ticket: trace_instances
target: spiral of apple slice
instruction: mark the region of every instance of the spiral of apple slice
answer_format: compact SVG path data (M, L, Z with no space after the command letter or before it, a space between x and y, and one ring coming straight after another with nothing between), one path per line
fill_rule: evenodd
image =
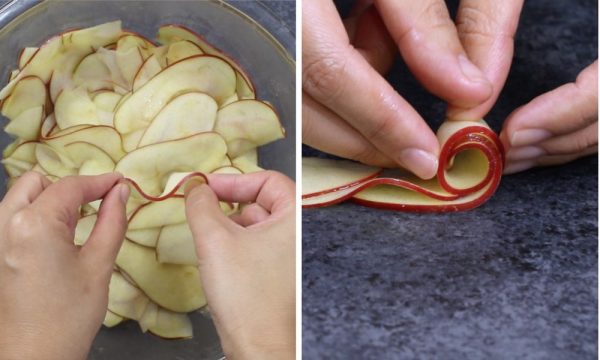
M344 160L303 158L303 186L302 207L307 208L329 206L348 200L370 207L409 211L432 212L440 212L463 211L475 208L490 198L499 185L504 161L504 151L497 136L483 120L479 122L446 122L440 128L437 135L442 148L439 160L440 165L436 177L430 180L424 180L401 170L384 170Z

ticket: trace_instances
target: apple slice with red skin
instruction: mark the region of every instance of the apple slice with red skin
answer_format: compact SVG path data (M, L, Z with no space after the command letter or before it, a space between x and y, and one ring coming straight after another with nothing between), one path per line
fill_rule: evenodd
M32 76L22 78L16 82L12 94L2 102L2 115L3 115L10 119L15 119L24 111L36 107L45 105L47 101L47 92L45 84L39 77Z
M217 120L215 126L215 131L221 134L225 139L227 143L229 156L234 158L254 148L285 137L285 132L274 109L269 105L263 102L256 100L239 100L220 109L217 114Z
M219 104L229 97L235 90L235 73L229 64L217 57L205 55L192 56L171 65L164 69L136 91L116 109L114 123L119 132L125 134L147 126L170 99L183 92L190 92L194 91L203 92L210 96Z
M45 117L44 105L33 107L22 112L15 118L8 123L4 129L5 132L16 137L26 141L37 140L40 132L41 125Z
M192 56L205 54L204 53L199 46L192 42L187 40L184 40L172 43L168 47L166 55L166 64L167 66L174 63L178 61Z
M23 69L32 58L37 52L40 49L37 47L26 47L21 50L21 51L18 58L18 65L19 69Z
M165 44L169 44L184 40L190 41L198 45L203 52L207 54L217 56L228 62L233 67L236 72L236 91L240 99L256 99L256 92L255 87L243 68L220 50L210 44L200 35L184 26L175 24L171 24L162 26L159 28L157 38L160 43Z
M50 137L44 139L44 142L55 148L61 148L70 143L77 142L86 142L96 146L101 149L109 155L113 161L117 162L126 154L122 148L122 142L120 134L113 128L109 126L100 125L98 126L86 126L84 125L79 127L66 129L62 132Z
M217 103L209 96L203 93L197 92L190 92L176 97L169 102L165 106L155 117L145 131L139 143L138 147L180 138L203 132L212 131L214 127L217 116Z
M126 238L140 245L148 247L156 247L156 246L161 229L160 227L149 227L151 228L135 229L128 229L125 235Z
M116 259L117 266L129 276L148 297L159 305L172 311L183 312L189 312L200 308L206 305L206 300L200 284L199 270L194 266L162 264L156 260L156 254L153 249L139 245L125 239Z
M368 178L352 182L357 177L344 171L344 166L340 166L341 171L337 173L341 182L346 182L348 186L329 188L303 195L303 207L321 207L335 204L348 199L367 206L398 210L432 212L464 211L479 206L489 198L497 188L501 177L504 158L502 146L494 132L483 122L446 122L438 132L438 138L442 146L437 179L425 181L419 179L412 175L390 178ZM306 167L303 175L315 182L320 173L327 172L335 177L337 168L333 160L319 160L331 163L327 171L324 166L314 168ZM319 188L309 184L308 191L312 188Z
M142 87L144 85L157 74L162 71L162 67L157 59L156 55L153 54L147 58L146 58L136 73L133 80L132 89L135 91Z
M169 174L173 172L187 172L194 171L209 173L220 166L226 156L227 147L222 137L214 132L205 132L184 138L141 147L125 155L117 164L115 170L137 183L145 193L155 196L161 194ZM202 156L181 156L181 154L202 154Z

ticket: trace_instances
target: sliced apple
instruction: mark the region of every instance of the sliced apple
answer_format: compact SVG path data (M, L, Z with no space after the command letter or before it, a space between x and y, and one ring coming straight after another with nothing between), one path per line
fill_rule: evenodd
M144 312L138 322L143 333L145 333L151 327L156 327L158 311L158 305L151 300L146 307Z
M10 122L7 125L4 129L6 133L10 134L25 140L36 140L39 136L41 125L45 117L44 108L43 106L37 106L28 109L22 112Z
M100 126L84 127L86 126L77 128L73 131L65 131L45 140L47 144L48 144L55 148L59 148L63 147L67 144L75 142L84 142L89 143L98 147L107 153L115 162L122 158L126 154L122 148L121 137L117 131L113 128L108 126ZM66 130L71 130L71 128Z
M87 91L91 92L103 89L112 89L114 85L112 79L110 70L103 60L102 56L98 53L94 52L83 59L76 67L72 76L73 85L84 87ZM59 89L54 90L59 92ZM55 85L56 88L59 85Z
M40 49L37 47L24 47L19 55L18 64L19 69L23 69L32 58L37 52Z
M165 225L175 224L183 222L186 220L184 199L180 197L173 197L160 201L151 202L140 207L129 220L128 229L132 230L145 229L155 227L161 227Z
M128 229L125 236L128 239L140 245L150 247L156 247L156 246L161 229L160 227L146 227L148 228L136 229Z
M130 283L123 275L116 271L115 270L112 274L109 285L108 308L111 312L123 317L136 320L140 319L150 301L148 297L138 288Z
M60 129L66 129L73 126L82 125L113 125L111 124L102 123L98 113L96 105L90 97L88 93L84 88L79 87L74 89L67 89L63 90L56 100L54 113L57 124Z
M215 124L217 113L217 103L209 96L203 93L191 92L176 97L167 104L157 115L149 125L140 141L138 146L142 146L176 139L203 132L211 131Z
M35 152L37 163L44 169L46 173L61 177L69 176L77 174L77 169L72 160L62 153L56 150L52 147L45 144L37 144L36 147Z
M138 70L134 77L133 81L132 88L135 91L139 89L160 72L163 70L160 64L155 55L151 55L151 56L147 58Z
M203 55L197 55L180 61L166 68L155 76L142 87L137 90L124 102L118 107L115 113L115 127L122 133L128 133L147 126L173 96L183 92L203 92L210 96L219 104L229 97L235 90L235 75L233 69L224 61L215 57Z
M186 314L174 312L160 307L158 307L155 326L148 326L148 331L162 338L169 339L181 339L192 338L193 334L193 330L192 323L188 315Z
M79 175L98 175L108 173L114 171L115 163L107 153L98 147L89 143L83 142L74 142L64 146L64 152L73 162L79 170Z
M103 325L109 328L114 327L118 325L126 320L125 318L114 313L109 310L107 310L103 321Z
M144 62L144 58L139 48L136 47L127 49L117 48L115 53L116 61L118 65L127 89L131 90L133 86L134 79L137 73L142 66Z
M145 193L155 196L161 193L169 174L173 172L185 172L196 171L204 173L208 173L217 168L226 156L227 149L223 138L216 133L206 132L184 138L141 147L125 155L117 164L115 170L136 182ZM202 154L202 156L181 156L181 154ZM153 161L146 160L153 159Z
M179 312L189 312L200 308L206 305L206 300L200 284L198 269L193 266L162 264L156 261L156 252L150 248L139 245L125 239L116 260L117 266L128 274L150 299L166 309Z
M24 77L16 82L13 92L2 104L2 114L10 119L15 119L24 111L35 107L44 106L47 100L47 94L46 87L42 80L35 76L31 76L27 77Z
M336 191L353 186L357 184L378 176L381 172L381 168L369 166L350 161L325 159L317 158L302 158L302 167L303 171L302 184L302 198L307 198L313 196L320 195L324 193Z
M202 55L204 52L194 43L190 41L186 40L175 42L169 45L166 55L166 64L167 66L176 62L183 59L193 56L198 55Z
M93 215L84 216L79 219L76 226L75 231L74 240L74 244L79 246L83 246L88 239L95 225L97 218L97 214L91 214Z
M93 98L93 101L96 106L98 110L100 110L112 113L123 96L113 91L102 91L102 92L95 94Z
M226 140L228 148L228 155L234 158L255 147L283 138L285 135L284 130L280 123L277 115L272 107L260 101L254 100L241 100L224 107L219 110L217 114L217 120L215 126L215 131L221 134Z
M156 246L157 260L161 263L165 263L196 266L198 265L198 259L196 255L196 248L192 234L187 223L183 221L183 223L172 225L167 225L162 228Z

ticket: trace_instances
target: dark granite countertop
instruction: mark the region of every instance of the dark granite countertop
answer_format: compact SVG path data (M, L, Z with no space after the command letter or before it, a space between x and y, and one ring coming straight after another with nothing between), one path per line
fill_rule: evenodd
M597 269L598 169L596 155L563 166L531 170L520 174L504 177L498 191L489 202L470 212L445 214L414 214L372 209L348 203L330 208L303 210L303 355L310 359L597 359ZM506 86L497 105L485 119L498 131L503 120L514 108L537 95L575 79L577 73L597 57L597 4L593 1L572 1L526 0L517 37L514 63ZM443 116L444 104L424 92L401 63L388 78L436 129ZM313 150L304 147L303 154L314 154Z

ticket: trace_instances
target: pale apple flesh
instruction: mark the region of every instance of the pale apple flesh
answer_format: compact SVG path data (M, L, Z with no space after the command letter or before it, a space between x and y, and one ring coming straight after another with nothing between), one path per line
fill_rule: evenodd
M303 159L303 189L302 204L304 208L329 206L348 199L367 206L399 210L433 212L463 211L477 207L489 199L499 185L503 164L503 148L496 135L483 121L477 122L446 122L438 131L438 138L442 146L440 158L440 167L436 178L431 180L422 180L411 174L400 171L391 173L375 168L342 160L318 159Z
M206 302L199 279L194 241L186 220L184 190L190 180L208 183L207 174L238 174L262 170L258 165L257 148L285 136L277 112L268 101L258 100L249 77L238 64L197 35L182 27L165 27L160 29L158 39L169 38L160 46L138 34L121 29L121 22L115 21L90 28L70 31L56 36L40 46L23 49L18 58L18 68L11 72L9 82L0 92L2 114L9 119L4 131L16 139L4 149L2 162L9 176L8 187L27 171L36 171L53 182L70 175L95 175L117 171L123 174L132 192L125 206L128 226L109 286L109 301L104 323L109 328L128 320L138 321L141 329L164 338L190 338L193 334L191 321L186 313L205 306ZM94 231L102 199L82 205L74 234L74 245L83 246ZM223 214L230 215L240 210L238 204L219 202Z

